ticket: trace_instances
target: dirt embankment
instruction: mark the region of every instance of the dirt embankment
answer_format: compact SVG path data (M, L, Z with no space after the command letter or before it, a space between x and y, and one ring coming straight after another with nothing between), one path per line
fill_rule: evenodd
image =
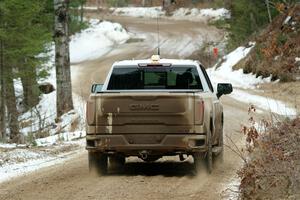
M276 17L270 25L256 37L256 47L252 51L249 56L236 65L236 68L243 68L245 73L254 73L258 76L268 77L272 75L272 80L280 79L281 82L295 81L300 80L300 10L300 4L296 4L296 5L286 10L282 10L280 15Z

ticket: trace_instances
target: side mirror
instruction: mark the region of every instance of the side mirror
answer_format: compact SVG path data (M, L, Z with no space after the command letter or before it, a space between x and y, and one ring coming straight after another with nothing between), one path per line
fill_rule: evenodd
M232 85L233 84L227 83L219 83L217 86L217 97L219 98L223 95L229 94L232 93L233 90Z
M91 93L100 93L102 91L103 85L104 84L93 84L91 88Z

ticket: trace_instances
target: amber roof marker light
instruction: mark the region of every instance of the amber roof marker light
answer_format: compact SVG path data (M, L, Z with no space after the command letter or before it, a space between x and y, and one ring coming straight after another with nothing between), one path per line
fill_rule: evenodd
M151 58L152 63L159 63L160 59L160 55L152 55Z

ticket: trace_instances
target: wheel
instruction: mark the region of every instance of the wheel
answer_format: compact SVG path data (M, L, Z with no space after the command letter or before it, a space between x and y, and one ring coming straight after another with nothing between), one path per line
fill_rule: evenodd
M111 155L113 156L109 156L109 161L111 168L118 170L122 169L124 167L126 160L125 156L121 155Z
M224 144L223 129L222 131L219 138L218 147L222 148L221 149L221 152L220 153L216 155L216 161L222 163L224 162Z
M196 174L201 171L201 170L203 166L203 154L199 153L194 153L196 154L193 154L194 163L194 167Z
M215 156L215 162L222 163L224 162L224 142L223 127L223 114L222 117L222 127L221 132L219 136L219 139L217 147L220 149L222 150L217 154Z
M88 155L89 167L89 171L91 172L95 172L99 175L105 175L107 173L107 169L108 159L107 155L97 152L89 152Z
M213 159L212 144L211 132L209 131L208 130L207 137L207 147L206 158L205 156L207 168L208 173L212 173L213 165Z

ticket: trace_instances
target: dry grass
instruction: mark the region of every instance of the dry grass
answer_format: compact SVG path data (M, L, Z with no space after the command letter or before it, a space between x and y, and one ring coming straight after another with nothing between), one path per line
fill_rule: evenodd
M257 125L251 116L250 121L251 126L243 127L243 132L246 136L247 146L246 151L250 154L244 166L238 173L241 180L240 190L241 194L241 199L300 199L300 121L300 117L293 120L278 121L280 120L268 121L262 120L258 129Z

